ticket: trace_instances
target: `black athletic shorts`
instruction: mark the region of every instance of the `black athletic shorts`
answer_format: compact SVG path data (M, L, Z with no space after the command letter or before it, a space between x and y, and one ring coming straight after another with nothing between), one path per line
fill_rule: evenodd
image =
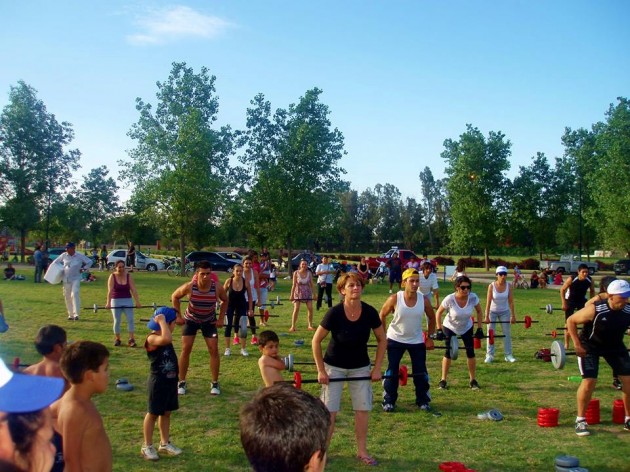
M574 304L568 301L567 303L568 307L566 311L565 312L565 320L569 318L575 312L585 307L585 301L581 303L577 304Z
M165 414L165 412L174 411L178 409L178 400L177 385L178 381L177 377L170 379L166 379L150 376L147 383L148 391L148 412L151 414L160 416Z
M591 378L595 379L598 377L599 363L600 357L603 357L610 366L615 375L624 376L630 375L630 354L625 347L617 349L611 351L607 350L605 354L599 354L595 351L586 352L587 354L584 358L578 357L578 365L583 379L584 378Z
M199 323L186 319L184 319L185 323L182 327L182 336L195 336L200 329L202 334L206 338L217 338L217 331L216 322L210 322L210 321Z

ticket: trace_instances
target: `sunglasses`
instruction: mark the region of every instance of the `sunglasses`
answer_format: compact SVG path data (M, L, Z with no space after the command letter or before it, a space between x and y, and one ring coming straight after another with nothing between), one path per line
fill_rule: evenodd
M507 273L501 272L496 275L500 276L507 276Z
M470 290L471 288L471 286L469 285L461 285L458 287L462 290Z

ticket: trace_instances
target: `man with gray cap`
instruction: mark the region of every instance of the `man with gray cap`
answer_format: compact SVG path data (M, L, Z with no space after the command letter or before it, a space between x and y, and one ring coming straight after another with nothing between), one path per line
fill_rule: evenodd
M80 292L81 270L92 266L93 260L88 257L76 252L75 243L69 241L66 245L66 251L57 257L52 263L63 265L63 292L66 304L69 320L78 320L80 309Z
M630 432L630 355L624 343L624 336L626 331L630 326L630 307L628 303L630 296L630 284L624 280L615 280L608 285L607 292L607 299L588 305L570 316L566 321L567 329L574 345L582 380L577 393L577 414L575 431L578 436L586 436L590 434L585 415L597 382L599 362L600 357L604 358L611 367L618 375L622 385L625 414L624 429ZM578 334L577 325L583 325L582 331Z
M0 460L13 464L26 470L33 470L35 464L42 465L42 470L50 470L53 464L55 451L50 445L50 441L36 441L35 436L50 439L53 434L51 419L47 407L61 395L64 387L64 381L60 378L27 375L15 373L8 369L4 362L0 358ZM20 438L12 436L11 431L20 433ZM34 424L38 424L38 428L34 430L28 429ZM29 426L25 429L26 422Z

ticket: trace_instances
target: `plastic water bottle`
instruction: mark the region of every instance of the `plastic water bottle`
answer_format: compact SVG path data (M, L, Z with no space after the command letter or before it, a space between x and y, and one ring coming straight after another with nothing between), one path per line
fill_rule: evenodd
M582 380L582 379L581 375L572 375L574 376L570 376L566 379L569 381L576 382L581 382Z

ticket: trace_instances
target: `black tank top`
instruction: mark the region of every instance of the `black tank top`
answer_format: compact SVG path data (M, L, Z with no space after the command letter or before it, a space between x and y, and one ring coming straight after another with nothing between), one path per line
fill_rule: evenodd
M574 305L579 307L583 307L585 303L586 299L586 292L590 289L592 282L590 277L587 277L583 280L581 280L576 277L573 278L566 297L567 300Z
M242 288L238 291L233 288L233 283L234 279L232 277L230 281L230 286L228 292L228 305L238 310L246 309L248 304L246 297L246 285L245 278L242 278Z
M595 307L596 313L594 318L591 322L585 323L580 334L580 340L585 344L596 349L602 349L606 351L616 351L625 352L626 348L624 341L625 332L630 326L630 305L626 304L621 310L613 310L608 306L607 301L595 302Z

